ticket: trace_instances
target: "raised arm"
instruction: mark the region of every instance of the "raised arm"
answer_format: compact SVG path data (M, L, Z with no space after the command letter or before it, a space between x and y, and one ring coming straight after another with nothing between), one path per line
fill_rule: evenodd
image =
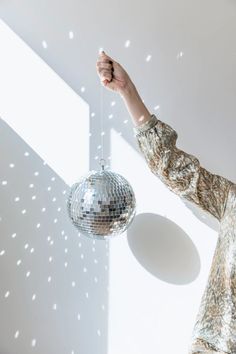
M229 190L234 183L223 177L212 173L201 166L198 159L194 156L176 147L177 133L172 127L149 112L147 108L144 104L136 88L125 69L117 62L102 51L96 65L98 74L103 85L108 89L119 93L123 99L133 121L139 147L145 158L150 169L171 191L188 200L194 203L202 209L215 217L220 221L223 217Z

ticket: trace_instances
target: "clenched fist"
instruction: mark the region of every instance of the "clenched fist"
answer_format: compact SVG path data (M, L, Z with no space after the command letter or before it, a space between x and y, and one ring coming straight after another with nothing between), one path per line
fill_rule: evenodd
M123 94L128 87L132 84L131 80L129 76L123 67L117 62L102 51L99 55L99 57L96 64L97 72L100 78L102 85L103 85L110 90L113 91Z

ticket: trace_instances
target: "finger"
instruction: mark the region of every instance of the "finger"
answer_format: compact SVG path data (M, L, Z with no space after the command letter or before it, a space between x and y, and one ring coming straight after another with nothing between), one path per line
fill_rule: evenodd
M100 59L101 57L103 61L105 59L110 61L112 62L114 62L116 61L105 53L103 52L100 53Z
M103 63L105 62L98 61L97 64L98 69L99 68L103 68L110 69L112 68L112 64L108 63Z
M102 81L104 81L104 79L109 79L107 80L111 81L112 77L111 73L105 72L106 73L102 73L101 76L100 75Z
M112 80L112 76L108 74L104 74L106 75L102 75L101 78L102 81L106 80L106 79L110 82Z
M98 70L100 75L108 74L111 75L112 73L110 69L99 68L99 70Z

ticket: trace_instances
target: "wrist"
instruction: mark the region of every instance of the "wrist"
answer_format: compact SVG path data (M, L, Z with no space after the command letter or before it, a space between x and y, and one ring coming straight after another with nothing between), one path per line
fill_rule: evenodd
M136 95L136 97L138 93L136 88L133 82L131 81L127 83L126 87L121 90L120 93L121 97L126 100L126 99L130 99L132 97Z

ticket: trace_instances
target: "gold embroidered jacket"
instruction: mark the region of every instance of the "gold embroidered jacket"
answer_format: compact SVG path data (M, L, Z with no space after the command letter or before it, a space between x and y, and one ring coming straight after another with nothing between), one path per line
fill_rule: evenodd
M219 235L206 287L204 291L193 331L192 338L189 348L189 353L193 354L202 353L206 354L225 353L236 354L236 230L236 184L221 176L212 173L202 167L198 159L194 156L176 147L177 133L172 127L152 114L149 121L133 128L140 148L150 169L171 191L195 204L219 220Z

